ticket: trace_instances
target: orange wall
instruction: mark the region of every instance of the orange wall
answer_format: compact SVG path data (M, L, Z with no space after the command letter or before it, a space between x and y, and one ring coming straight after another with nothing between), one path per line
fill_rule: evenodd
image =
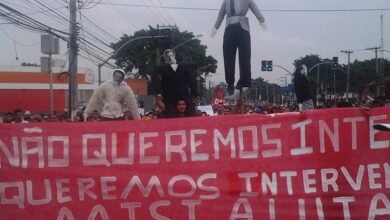
M18 72L0 71L0 83L49 83L49 76L47 73L33 72ZM124 79L130 87L131 87L135 94L140 95L147 95L147 81L138 79ZM53 73L53 84L68 84L68 78L66 74L61 75L58 73ZM77 79L78 84L89 84L85 82L85 75L78 72Z
M0 90L0 112L9 112L13 111L17 108L24 110L22 111L28 110L32 112L49 112L50 107L49 100L49 94L48 90L36 90L21 89L17 90ZM59 111L57 112L62 112L65 107L66 101L65 91L61 90L53 90L53 104L54 110Z
M136 95L147 95L147 80L133 79L124 79L131 88Z
M16 72L0 71L0 83L48 83L49 81L49 74L45 73L35 72ZM68 79L67 75L63 74L59 79L60 74L58 73L53 73L53 83L59 84L62 83L68 83ZM77 78L78 83L85 83L85 75L83 74L78 73Z
M24 110L48 112L49 107L49 92L45 89L40 90L22 89L0 89L0 112L12 111L16 108L20 108ZM14 72L0 71L0 83L28 83L32 84L45 83L49 83L49 76L47 73L33 72ZM147 95L147 80L129 79L124 79L132 89L135 94L140 96ZM65 94L65 90L54 90L54 106L55 110L60 111L66 106ZM56 76L60 75L56 73L53 76L53 84L68 84L68 78L65 74L60 78ZM84 75L79 73L77 77L78 84L89 84L85 82Z

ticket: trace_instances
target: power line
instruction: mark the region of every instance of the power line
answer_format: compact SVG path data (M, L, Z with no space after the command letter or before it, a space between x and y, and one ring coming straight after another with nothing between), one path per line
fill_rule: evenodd
M160 17L156 14L154 12L151 8L155 8L155 7L147 5L144 0L141 0L143 4L143 7L145 7L159 20L160 20L161 23L164 23L164 21L162 21Z
M48 10L43 10L35 11L27 13L26 14L26 15L30 15L44 13L50 11L55 11L66 8L67 7L63 7L62 5L62 7L50 9ZM16 3L3 0L5 2L9 4L24 8L30 10L32 9L29 7L17 4Z
M44 32L52 34L57 37L69 43L69 37L68 39L69 34L56 29L42 23L32 18L27 16L12 8L8 6L1 3L0 2L0 7L2 7L6 9L11 12L12 16L8 15L10 14L5 12L1 10L0 11L0 16L4 17L7 20L12 22L20 27L33 31L40 32ZM111 54L107 52L94 44L93 44L87 40L82 38L79 39L81 40L95 48L109 55ZM60 34L64 34L66 36L64 36Z
M26 47L32 47L37 45L40 44L40 41L36 43L31 44L29 45L21 43L15 40L15 38L13 38L10 36L9 35L4 29L0 27L0 30L4 33L6 37L15 43L21 46Z
M87 54L89 56L93 56L97 59L102 60L104 60L97 52L92 49L89 49L87 44L85 41L83 44L85 48L84 49L84 50ZM81 14L81 11L79 11L80 17L80 29L82 30L83 38L81 39L85 39L85 32L83 28L82 29L83 25ZM108 47L110 46L108 45L104 44Z
M60 23L66 27L67 23L64 23L66 22L62 20L65 20L69 22L69 20L65 17L61 15L55 11L45 5L40 2L37 2L40 6L34 4L28 1L26 1L27 3L33 7L38 8L36 9L45 10L42 8L44 8L48 11L44 12L43 14L53 19L59 23ZM50 12L52 14L50 14L45 12Z
M70 4L65 1L60 0L56 0L54 1L58 3L58 4L67 8L70 8L67 6L70 6L68 5ZM66 4L61 4L64 3Z
M15 28L14 30L14 39L13 37L14 47L15 53L17 64L19 61L19 57L18 56L16 44L15 35Z
M164 20L168 23L166 24L170 24L169 20L161 13L159 9L161 8L157 7L156 6L153 2L153 0L149 0L151 3L156 9L156 10L158 13L163 19Z
M50 16L51 15L45 13L46 15L55 19L66 26L70 21L68 18L61 14L53 10L44 4L39 2L37 2L38 4L47 9L54 14L60 18L60 20L59 21L56 17ZM108 44L97 37L96 38L96 34L92 33L91 32L90 30L86 29L85 30L83 29L87 34L96 40L96 42L98 42L104 45L105 46L110 48L110 46ZM110 54L109 53L102 49L97 47L98 46L94 45L87 40L86 39L84 35L84 38L80 38L80 40L82 40L92 45L102 51L108 54ZM63 21L64 19L67 23L63 23L65 22ZM28 3L34 6L36 6L30 3ZM77 23L76 25L78 26Z
M259 11L272 12L357 12L362 11L360 12L375 11L390 11L390 8L362 8L358 9L262 9ZM184 10L188 10L207 11L219 11L219 8L210 8L190 7L168 6L158 6L146 5L123 3L110 3L102 2L99 4L106 5L114 5L131 7L152 8L163 8L167 9Z
M32 31L39 32L44 32L52 34L57 37L69 43L69 37L68 39L69 34L56 29L42 23L30 17L25 15L14 9L8 6L1 3L0 2L0 7L4 8L10 12L11 13L8 13L0 9L0 16L22 28L25 29ZM109 53L95 45L91 43L87 40L82 38L79 39L85 42L84 43L88 44L97 49L109 55L111 53ZM89 50L88 49L87 53L99 60L103 59L97 54L94 54ZM64 34L66 36L64 36L60 34ZM82 49L84 48L79 48Z
M389 9L382 9L374 8L372 9L284 9L286 10L280 9L263 9L260 11L273 12L362 12L381 11L390 11L390 7Z
M112 38L116 40L114 41L119 41L119 39L109 33L102 28L98 25L92 21L86 16L82 14L80 15L88 22L94 26L98 29Z
M83 5L81 6L80 5L80 9L90 9L95 7L100 4L100 2L103 0L100 0L97 2L90 1L88 4L88 1L85 2L87 2L84 6L82 3L82 1L78 2L81 4ZM86 7L90 4L93 4L91 3L95 3L95 5L88 7Z
M86 33L93 38L97 40L96 41L102 44L107 47L110 47L107 43L103 41L96 37L93 33L91 35L90 31L86 30L85 31ZM91 43L84 37L85 38L79 38L79 39L84 41L85 42L102 51L108 54L110 54L109 53L102 49ZM60 17L60 18L65 20L67 23L71 22L68 18L63 15L60 14L56 12L51 10L51 12L55 14ZM47 6L39 2L36 2L41 5L45 8L50 10L51 9ZM77 23L76 26L78 26ZM81 15L81 10L80 13Z
M136 29L139 29L135 23L134 23L126 16L114 5L111 5L121 16L125 18L128 23Z
M93 38L98 42L104 45L105 46L110 48L110 44L109 46L108 44L97 37L96 37L94 33L92 33L87 29L84 30L83 27L77 24L75 25L81 29L82 29L83 33L86 33ZM102 49L91 43L87 40L86 40L85 36L82 38L80 38L78 39L84 41L84 43L87 43L100 50L108 54L110 54L109 53ZM72 22L69 19L63 16L56 13L57 14L67 21L68 22ZM81 19L81 10L79 10L80 16ZM47 8L46 5L45 8ZM40 2L39 4L41 4Z
M70 22L70 20L65 16L56 11L42 3L38 1L37 2L38 4L45 8L53 14L57 15L59 18L65 20L66 22Z
M35 11L35 12L26 13L26 15L28 15L40 14L50 11L57 11L65 8L67 7L58 7L60 8L55 8L48 10Z
M110 45L109 45L105 42L100 39L93 34L92 34L85 30L86 28L83 27L82 20L82 14L80 10L79 9L80 21L80 26L77 25L77 28L82 31L83 35L83 37L79 37L78 40L79 38L80 43L84 43L87 52L88 54L88 50L87 45L88 44L93 47L107 54L111 54L106 51L102 49L96 45L92 43L86 39L85 34L86 33L96 40L98 42L109 48L110 48Z
M176 23L176 22L174 18L173 19L173 15L172 17L170 13L166 8L165 9L163 3L159 0L158 1L160 5L164 10L169 17L171 18L175 25Z
M14 3L16 2L12 2L4 0L3 1L3 2L16 6L30 10L31 10L31 8L21 5Z
M9 21L19 26L27 29L33 31L50 33L58 37L67 41L65 37L59 34L62 34L66 36L69 36L69 34L55 28L52 28L28 16L6 5L2 3L0 3L0 7L4 8L4 9L8 10L8 13L2 10L0 10L0 16Z
M85 31L83 28L83 32L86 32L88 35L97 40L97 42L98 42L108 47L110 47L109 45L95 36L96 34L90 32L93 32L87 29ZM59 16L63 19L67 21L67 23L71 22L68 18L56 12L52 11L53 12ZM41 5L48 9L51 9L41 3L37 2ZM81 11L79 11L80 13L80 19L81 17ZM83 39L87 39L85 37L85 35ZM82 29L81 25L80 28L81 29ZM76 26L78 26L77 23Z
M81 10L79 11L80 17L80 29L82 32L84 39L85 37L85 32L83 28L82 18L81 14ZM89 56L87 44L85 44L85 49L87 52L88 56Z

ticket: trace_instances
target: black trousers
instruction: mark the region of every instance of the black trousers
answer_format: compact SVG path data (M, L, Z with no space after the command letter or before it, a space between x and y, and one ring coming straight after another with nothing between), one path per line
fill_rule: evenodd
M236 53L238 48L239 54L240 78L237 84L236 88L250 87L251 83L251 62L250 64L251 56L251 41L249 32L245 30L238 24L232 24L227 26L224 33L223 44L224 65L225 69L225 77L227 85L233 86L235 82L235 67Z

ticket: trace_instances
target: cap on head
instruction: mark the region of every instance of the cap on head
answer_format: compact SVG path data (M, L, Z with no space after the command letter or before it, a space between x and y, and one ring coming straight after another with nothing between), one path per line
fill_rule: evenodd
M122 74L124 77L125 75L125 71L122 69L116 69L112 72L114 73L118 72Z

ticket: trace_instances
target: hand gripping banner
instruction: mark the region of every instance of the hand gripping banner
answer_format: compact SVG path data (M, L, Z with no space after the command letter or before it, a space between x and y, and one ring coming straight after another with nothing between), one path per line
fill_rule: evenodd
M113 219L256 219L390 219L390 132L378 131L371 127L376 123L390 123L390 108L364 110L351 108L308 111L301 113L286 113L278 115L237 115L146 121L126 121L79 123L0 124L0 220L36 219L72 220Z

